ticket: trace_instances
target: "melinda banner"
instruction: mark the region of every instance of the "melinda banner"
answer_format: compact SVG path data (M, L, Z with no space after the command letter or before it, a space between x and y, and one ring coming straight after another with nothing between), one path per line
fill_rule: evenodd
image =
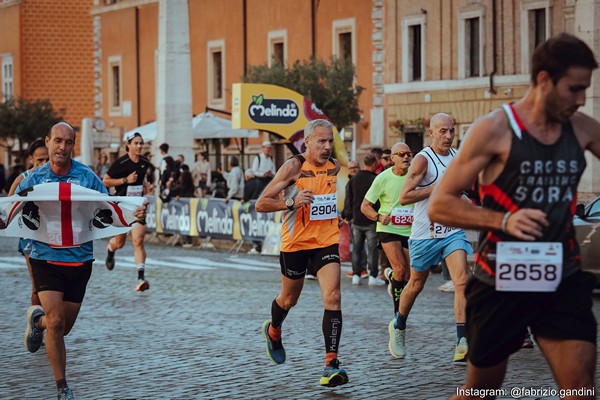
M244 203L237 201L231 201L227 203L222 199L196 198L182 198L165 203L158 198L148 198L150 203L147 208L147 227L150 232L155 231L159 233L176 234L234 240L242 240L246 241L263 240L276 221L280 223L282 213L257 213L255 209L255 201Z

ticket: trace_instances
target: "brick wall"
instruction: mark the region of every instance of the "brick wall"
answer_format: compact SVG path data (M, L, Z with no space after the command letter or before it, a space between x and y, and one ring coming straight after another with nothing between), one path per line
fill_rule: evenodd
M21 34L22 46L22 96L31 99L50 99L55 109L64 109L64 118L74 125L80 126L83 117L94 117L93 56L93 17L89 14L94 0L24 0L22 7L22 30Z

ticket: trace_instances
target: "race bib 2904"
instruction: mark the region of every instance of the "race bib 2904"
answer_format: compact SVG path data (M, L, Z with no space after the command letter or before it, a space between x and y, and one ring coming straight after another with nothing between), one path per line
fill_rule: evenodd
M314 202L310 206L310 220L325 220L337 218L337 197L335 193L331 193L333 194L314 195Z

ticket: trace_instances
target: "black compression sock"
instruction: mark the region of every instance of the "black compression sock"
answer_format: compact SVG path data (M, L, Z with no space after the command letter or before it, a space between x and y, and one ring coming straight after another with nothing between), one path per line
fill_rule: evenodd
M392 294L394 306L394 313L397 313L399 310L400 297L403 290L407 283L406 281L399 281L395 280L392 275L391 282L392 290Z
M273 300L272 304L271 315L272 320L271 322L271 326L276 329L281 327L282 324L285 319L286 318L289 311L282 308L277 304L276 300Z
M342 327L342 314L341 310L331 311L333 310L324 310L323 321L322 326L326 349L326 353L331 353L329 352L337 353L341 335Z
M63 379L56 381L57 390L60 390L64 388L68 388L67 382L66 379Z

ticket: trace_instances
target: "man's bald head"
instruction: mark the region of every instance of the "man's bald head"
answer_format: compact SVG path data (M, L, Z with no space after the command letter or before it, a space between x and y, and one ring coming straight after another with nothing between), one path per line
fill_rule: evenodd
M452 117L445 113L438 113L431 117L430 122L430 127L432 127L437 126L441 124L445 124L449 123L453 126L454 125L454 121Z
M73 138L75 138L75 130L69 123L62 121L58 123L52 126L52 127L48 133L47 137L52 137L53 132L68 132L72 134Z

